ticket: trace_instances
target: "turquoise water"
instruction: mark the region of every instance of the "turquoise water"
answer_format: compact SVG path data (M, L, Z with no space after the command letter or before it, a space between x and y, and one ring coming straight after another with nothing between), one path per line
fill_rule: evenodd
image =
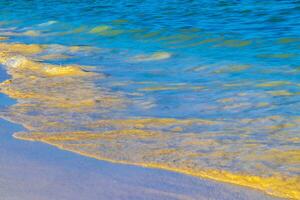
M109 66L107 72L120 80L129 81L155 81L163 84L178 83L185 83L195 85L207 86L212 89L209 94L201 92L180 91L169 95L175 97L179 96L181 106L192 103L197 104L215 101L218 95L225 97L232 96L236 89L225 89L218 86L227 83L245 83L249 82L250 86L242 86L237 89L254 93L269 90L269 88L256 88L253 82L259 83L269 81L289 81L299 83L298 71L300 66L299 53L300 44L299 33L299 3L292 1L273 2L248 2L228 1L224 2L198 1L175 1L162 3L154 1L131 1L121 2L101 1L75 2L63 1L58 4L56 1L1 1L1 21L7 22L6 28L16 27L15 33L30 30L42 31L41 37L20 37L10 39L30 43L51 43L69 45L90 45L108 49L101 55L94 55L84 60L84 64ZM273 107L271 112L275 114L299 114L297 103L299 96L261 99L272 102ZM173 54L172 58L161 62L145 62L133 63L127 61L133 56L140 54L149 54L158 51L165 51ZM216 114L202 107L197 110L185 108L184 116L204 116ZM235 117L247 114L257 116L269 114L262 110L252 109L246 106L242 112L235 112L230 115ZM88 31L97 26L109 26L116 32L108 31L107 33L89 34ZM169 109L164 114L168 115L171 110L178 108L178 102L170 103L175 98L163 98L168 104ZM248 69L238 71L227 69L231 65L251 65ZM288 86L283 86L278 88L294 92L299 92L298 87ZM50 21L56 22L47 26L39 25ZM198 66L208 66L204 69L194 69ZM190 98L180 98L184 95L190 96ZM157 92L150 95L161 96ZM214 73L220 70L224 73ZM177 111L171 115L178 115ZM166 105L162 104L160 110Z
M11 97L1 96L2 117L24 126L30 132L15 136L19 138L46 142L61 148L97 158L119 162L158 167L199 175L199 171L215 170L238 174L233 181L225 175L201 175L207 177L257 188L278 196L300 199L298 192L291 194L287 191L299 191L300 159L300 26L300 3L296 1L199 1L104 1L13 1L9 2L0 0L0 36L8 38L2 43L19 43L44 45L44 50L36 55L30 55L0 46L1 51L12 53L10 60L2 62L3 68L0 73L1 80L8 80L7 70L15 84L9 91L2 89L3 93ZM24 71L20 79L18 71L8 71L18 63L27 62L27 59L60 66L75 64L83 66L83 70L101 74L101 78L78 77L48 78L38 72ZM267 186L259 186L257 182L244 179L245 175L262 177L261 183L271 177L280 177ZM122 138L124 134L136 132L149 135ZM109 132L112 138L97 138L100 134ZM36 77L38 82L30 82L30 76ZM64 139L67 135L73 138L71 142ZM91 139L91 134L98 134L96 138ZM79 131L81 135L75 137L74 133ZM65 87L50 86L54 83ZM156 131L161 135L150 135ZM15 101L15 106L7 106ZM24 98L25 92L30 95Z
M299 24L296 20L299 16L299 4L292 1L285 1L278 3L270 2L242 3L233 1L225 2L197 1L174 1L166 3L159 3L151 1L139 2L132 1L113 3L109 1L93 2L74 2L36 1L31 2L23 1L15 1L13 2L1 2L1 20L9 23L3 27L18 27L15 31L36 30L40 31L46 36L36 37L24 37L20 40L29 43L57 43L67 45L90 45L108 49L104 55L95 55L85 60L87 64L110 65L106 72L121 80L146 81L157 81L163 84L176 83L184 83L202 85L208 85L212 90L209 96L197 93L193 94L189 93L195 100L186 103L200 103L201 99L212 102L220 92L225 97L232 94L231 90L226 91L217 85L227 83L241 83L250 82L250 86L238 89L245 90L268 90L268 88L254 89L252 82L277 81L286 81L299 82L298 69L300 65L299 54ZM275 106L272 111L278 114L298 114L299 110L295 103L299 98L295 96L291 98L275 98L270 99ZM128 63L128 59L134 55L151 53L158 51L165 51L173 54L172 58L163 62ZM109 26L120 32L103 35L86 33L91 29L100 25ZM265 115L266 112L248 108L242 112L234 113L234 115ZM194 109L185 111L185 116L215 114L202 107L201 114ZM227 69L229 65L251 65L249 69L238 71ZM59 22L48 26L37 26L48 21ZM284 86L284 89L294 92L298 92L297 88ZM200 70L194 69L198 66L207 66L207 69ZM221 69L226 72L220 73L213 73ZM186 95L183 91L182 94L171 94L177 96ZM78 27L80 32L72 34ZM289 108L292 101L293 107Z

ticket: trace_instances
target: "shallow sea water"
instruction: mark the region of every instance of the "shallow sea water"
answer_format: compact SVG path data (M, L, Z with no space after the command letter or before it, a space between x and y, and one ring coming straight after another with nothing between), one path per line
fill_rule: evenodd
M0 117L24 126L27 131L15 133L15 138L43 142L86 156L109 161L170 170L259 189L269 194L285 198L300 199L300 117L299 113L300 95L300 26L296 19L300 17L300 4L296 1L241 2L237 1L170 1L166 2L148 1L122 1L118 2L104 1L18 1L0 1L0 49L1 79L0 92L11 98L1 104Z

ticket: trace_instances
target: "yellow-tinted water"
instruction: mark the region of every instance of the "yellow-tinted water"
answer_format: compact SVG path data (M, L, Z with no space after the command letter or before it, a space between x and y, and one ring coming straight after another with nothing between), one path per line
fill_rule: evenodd
M7 72L12 78L1 83L0 91L12 98L16 99L17 103L0 113L1 117L23 125L29 131L13 134L17 138L26 140L43 142L83 155L113 162L124 163L170 170L192 175L246 186L261 190L275 196L293 199L300 199L300 179L299 175L300 151L295 147L300 139L293 134L300 126L300 118L295 116L270 116L253 119L246 117L238 120L214 119L182 119L168 118L112 116L113 110L121 110L132 105L139 106L143 109L144 103L132 100L125 94L114 92L96 83L94 80L105 79L105 75L88 71L89 67L74 65L55 65L41 62L46 55L42 54L52 45L35 45L0 43L0 63L6 67ZM242 94L232 98L226 98L219 101L228 109L243 106L247 106L247 102L241 103L237 100L248 95ZM172 55L159 53L153 55L136 57L137 61L147 61L165 59ZM145 91L170 90L190 87L185 85L154 87L140 89ZM257 87L274 87L287 83L283 82L263 83ZM266 92L266 94L271 92L273 96L288 96L288 92L279 90ZM106 27L96 27L91 33L101 33L110 29ZM80 51L80 47L65 47L66 51ZM244 70L249 66L238 66L234 70ZM239 47L236 41L225 44ZM257 135L264 139L256 140ZM99 120L94 115L102 116ZM94 49L85 48L89 51ZM258 106L264 105L260 102ZM274 146L271 145L274 140Z

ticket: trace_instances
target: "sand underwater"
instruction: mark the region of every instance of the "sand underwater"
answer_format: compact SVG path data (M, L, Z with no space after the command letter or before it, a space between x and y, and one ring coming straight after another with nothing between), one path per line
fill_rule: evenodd
M292 61L298 62L297 50L300 40L295 37L276 39L276 48L292 44L291 53L264 53L264 41L257 39L231 39L187 27L172 35L164 35L164 30L155 31L131 29L125 26L129 21L120 19L109 23L71 28L67 24L52 20L21 28L19 21L0 22L0 100L1 104L0 115L0 191L5 200L16 199L189 199L300 199L300 117L298 111L300 96L299 68L287 64ZM188 51L197 47L197 54L203 50L199 47L204 45L207 50L220 52L224 48L237 54L248 48L261 48L260 54L254 56L260 63L226 61L215 63L200 61ZM155 48L148 52L128 47L108 47L107 43L131 37L145 45L149 42L167 45L165 49ZM78 37L81 42L103 38L103 45L78 44L64 44L64 40L72 40ZM260 67L266 63L272 65L274 61L274 67ZM62 27L68 27L63 31L56 31Z
M45 145L14 140L11 134L16 133L13 137L18 138L17 133L20 134L29 127L22 123L22 127L0 119L0 136L1 140L0 153L0 192L3 199L8 200L28 200L37 199L41 200L64 199L138 199L185 199L205 200L212 199L239 199L244 200L251 199L278 199L267 195L262 192L216 182L183 175L171 172L125 165L119 165L102 162L100 162L51 148ZM48 65L51 74L44 72L46 76L56 76L65 78L65 76L81 76L85 73L77 66L57 67ZM35 50L36 46L27 46L23 44L4 44L2 47L2 60L6 59L5 55L10 55L11 52L18 53L25 51L25 55L38 52L41 49ZM10 96L8 93L2 92L13 98L16 95L22 99L40 96L40 95L28 93L21 93L15 90ZM6 96L0 95L1 101L10 104L10 108L15 105L15 102L8 100ZM30 62L30 68L37 70L43 70L38 63ZM118 163L119 161L111 160L104 158L87 155L85 156ZM78 109L82 106L85 108L91 105L75 105L76 112L84 112ZM63 102L62 106L69 109L74 107ZM152 123L155 119L146 120L139 123ZM40 123L43 119L34 119L35 123ZM1 85L6 85L12 81L6 80ZM10 89L6 90L2 86L0 91L8 91L13 92ZM174 120L169 119L165 121L172 123ZM12 118L4 118L10 122ZM15 71L22 71L21 67ZM46 98L53 98L55 97L43 96ZM80 152L72 151L80 154L84 154ZM187 120L181 123L186 124ZM18 114L22 114L19 109ZM158 122L165 123L164 120ZM69 133L65 135L69 138ZM20 57L22 60L26 57ZM59 98L53 101L59 101ZM55 107L59 107L58 103Z
M217 146L220 142L213 138L223 133L215 132L204 133L198 135L188 130L194 127L220 126L225 127L237 123L242 123L243 127L236 127L250 132L252 124L260 124L257 120L245 119L241 122L227 122L219 120L158 118L142 118L134 117L127 119L102 119L96 120L86 117L86 113L101 114L105 116L110 110L121 109L131 102L120 94L111 92L94 84L93 79L105 78L105 75L90 71L88 66L68 65L53 65L40 60L39 55L53 46L15 43L1 43L0 44L1 54L1 64L5 67L11 78L1 83L1 92L17 102L1 112L1 117L9 121L20 124L29 131L14 133L14 138L31 141L39 141L89 157L119 163L130 164L153 168L165 169L182 173L250 187L264 191L275 196L298 199L299 195L299 177L269 170L260 175L258 170L265 170L266 166L260 166L254 170L235 172L218 169L210 169L206 165L210 158L196 151ZM285 157L286 164L292 166L299 156L299 151L289 150L284 152L271 150L267 152L260 158L250 153L248 149L259 146L254 142L246 138L242 140L245 144L241 152L228 152L232 147L230 141L222 143L223 150L217 149L209 154L212 163L224 162L224 165L239 154L248 153L242 156L246 159L242 163L248 162L253 163L257 159L261 159L266 162L276 163ZM279 115L259 120L271 121L282 120ZM300 119L295 119L292 124L284 125L293 127ZM72 131L72 128L81 128L86 130ZM272 124L262 127L267 130ZM68 51L73 47L63 47ZM206 158L207 162L202 161L201 157ZM137 106L140 102L134 102Z

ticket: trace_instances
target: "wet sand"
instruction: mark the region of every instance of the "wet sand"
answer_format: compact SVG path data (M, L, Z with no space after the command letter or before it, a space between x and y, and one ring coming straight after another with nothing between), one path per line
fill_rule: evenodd
M65 151L40 143L17 140L12 137L13 132L22 130L22 128L0 119L0 192L3 200L51 200L55 199L64 200L91 200L120 199L124 200L145 199L182 199L187 200L191 199L200 200L230 200L234 199L241 200L264 200L278 199L258 191L233 185L221 183L209 180L201 179L172 172L161 170L125 165L114 164L85 157Z

